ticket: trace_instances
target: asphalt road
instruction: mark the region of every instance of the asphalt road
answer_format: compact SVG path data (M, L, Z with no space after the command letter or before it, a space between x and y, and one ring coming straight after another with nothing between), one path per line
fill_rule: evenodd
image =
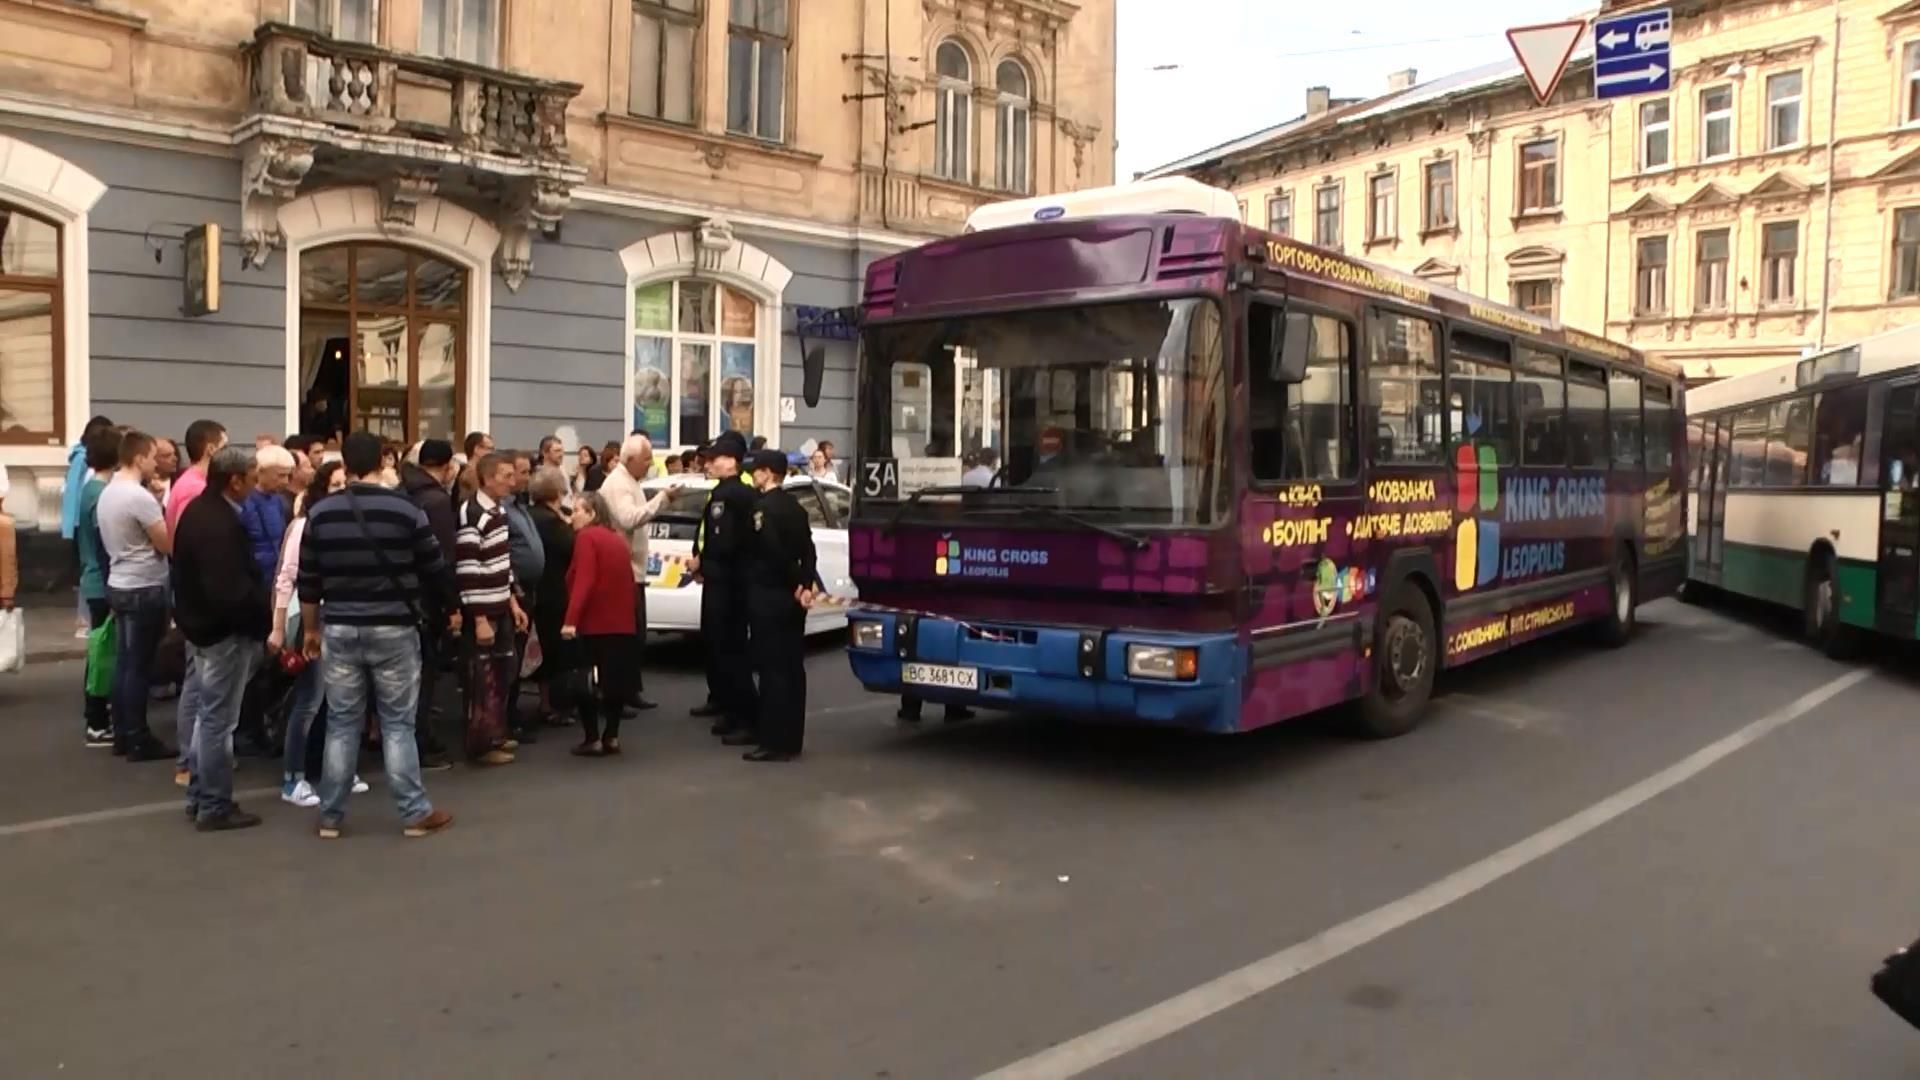
M845 1078L1046 1077L1910 1077L1920 1070L1920 1040L1865 990L1877 960L1920 930L1920 804L1912 778L1920 747L1911 656L1888 652L1851 671L1792 642L1774 618L1665 602L1645 608L1642 637L1620 653L1565 639L1532 646L1451 677L1427 726L1388 744L1350 743L1314 722L1227 740L1001 720L901 731L886 701L862 695L830 643L814 655L808 755L795 766L747 766L684 715L702 687L686 650L659 652L648 690L666 705L629 732L624 760L577 761L551 736L510 769L428 775L430 794L458 823L426 841L402 840L382 783L355 801L344 842L312 839L313 814L256 796L265 828L208 836L184 826L165 764L133 766L80 746L76 664L38 665L0 688L0 1077L745 1077ZM247 763L242 789L274 784L277 764Z

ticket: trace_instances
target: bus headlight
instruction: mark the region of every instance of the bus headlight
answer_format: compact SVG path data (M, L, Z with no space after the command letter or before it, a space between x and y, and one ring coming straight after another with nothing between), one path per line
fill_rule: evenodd
M879 651L884 648L885 636L885 627L881 622L873 620L855 620L850 623L850 639L853 648Z
M1129 644L1126 653L1127 672L1129 677L1171 681L1191 681L1197 677L1197 650L1190 648L1142 644Z

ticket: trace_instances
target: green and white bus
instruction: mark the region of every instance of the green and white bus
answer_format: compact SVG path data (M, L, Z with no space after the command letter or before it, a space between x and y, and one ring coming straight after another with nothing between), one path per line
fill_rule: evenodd
M1919 324L1818 354L1788 365L1689 389L1689 542L1687 593L1718 589L1801 609L1808 639L1830 654L1844 653L1863 631L1909 639L1920 637L1920 330Z

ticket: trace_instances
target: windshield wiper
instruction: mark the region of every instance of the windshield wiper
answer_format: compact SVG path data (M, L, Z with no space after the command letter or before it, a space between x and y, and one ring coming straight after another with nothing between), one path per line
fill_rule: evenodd
M888 532L896 527L905 513L915 505L922 497L930 495L938 496L966 494L984 490L966 486L944 485L917 489L901 502L886 524L885 528Z
M1104 524L1056 505L1048 504L1032 504L1034 505L1007 508L1018 511L1034 511L1044 513L1063 521L1125 543L1137 550L1147 548L1149 541L1145 536L1114 526ZM1018 491L1023 489L1001 489L1001 490ZM1024 489L1029 491L1050 489Z

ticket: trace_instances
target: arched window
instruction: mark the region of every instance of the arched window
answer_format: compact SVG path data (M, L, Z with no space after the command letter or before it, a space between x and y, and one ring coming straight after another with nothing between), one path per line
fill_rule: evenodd
M426 438L457 439L465 428L466 270L421 251L376 243L345 243L303 251L299 256L300 290L299 357L300 431L323 436L339 431L365 430L403 443Z
M48 445L62 440L65 403L61 349L62 299L62 260L60 227L6 204L0 204L0 443Z
M638 286L633 293L634 317L632 426L662 447L703 443L723 430L735 430L748 437L754 435L754 399L761 310L754 298L734 287L709 280L683 279Z
M941 177L964 182L972 182L971 155L971 113L972 73L971 60L965 49L955 40L941 42L936 52L936 106L935 113L936 145L935 174Z
M1016 60L1008 59L999 63L996 75L998 98L996 116L997 187L1007 191L1025 194L1030 188L1030 82L1025 68Z

